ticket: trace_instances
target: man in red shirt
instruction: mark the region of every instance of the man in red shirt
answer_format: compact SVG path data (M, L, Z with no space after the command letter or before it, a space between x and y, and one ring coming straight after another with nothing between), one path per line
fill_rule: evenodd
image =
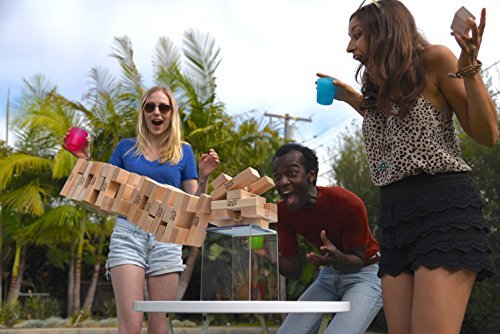
M318 171L318 160L314 151L301 145L293 143L284 145L278 149L273 160L273 173L277 190L282 199L278 204L278 220L277 227L279 242L279 269L281 274L290 279L298 279L302 271L301 260L297 238L297 233L317 247L318 251L306 254L306 259L315 265L322 266L319 276L298 300L331 301L350 301L352 311L336 314L324 333L360 334L364 333L382 306L381 285L377 275L379 247L369 228L365 206L359 197L347 190L339 187L326 187L316 186ZM321 323L321 314L295 314L288 315L278 333L316 333Z

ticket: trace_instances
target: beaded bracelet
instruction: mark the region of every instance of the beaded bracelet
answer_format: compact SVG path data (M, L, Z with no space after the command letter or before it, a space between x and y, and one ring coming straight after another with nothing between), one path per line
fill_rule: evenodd
M450 73L449 72L448 77L453 78L459 78L466 77L470 78L475 76L476 74L480 72L482 67L482 63L478 60L477 59L477 63L462 68L458 71L455 73Z

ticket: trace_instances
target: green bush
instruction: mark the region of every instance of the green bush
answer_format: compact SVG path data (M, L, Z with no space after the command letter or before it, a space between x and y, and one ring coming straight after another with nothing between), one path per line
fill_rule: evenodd
M21 306L19 303L15 303L17 304L11 305L3 304L1 309L0 312L0 324L10 327L12 326L21 319Z
M46 319L52 317L57 317L61 315L62 303L57 300L53 298L41 296L28 296L22 300L21 304L20 313L20 317L25 320L40 319Z

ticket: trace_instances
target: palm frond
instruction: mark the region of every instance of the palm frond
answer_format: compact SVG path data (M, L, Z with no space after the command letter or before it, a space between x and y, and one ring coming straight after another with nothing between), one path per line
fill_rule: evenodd
M77 160L77 158L67 151L61 148L56 154L54 158L54 163L52 169L52 177L55 179L59 179L67 177L72 171Z
M128 94L130 99L135 101L139 101L144 92L142 80L141 76L133 60L133 51L130 39L126 36L121 37L114 37L115 45L112 50L111 56L119 61L119 63L122 70L122 74L120 78L120 84L123 91Z
M34 216L40 216L44 214L45 210L44 208L43 197L48 195L47 190L40 186L39 182L35 179L21 187L0 195L0 201L7 207L22 214L26 214Z
M0 159L0 190L4 190L10 182L14 176L18 176L27 173L34 174L41 173L44 171L50 170L52 166L52 162L51 160L31 155L17 153L8 156L4 158Z
M184 56L187 58L184 75L189 78L198 93L200 100L206 102L215 100L216 79L215 72L220 63L221 58L219 58L220 48L216 46L215 41L209 34L203 33L193 29L189 29L184 33L183 48Z
M155 52L153 58L153 66L154 78L157 83L166 87L175 92L177 85L177 76L179 72L174 70L180 68L181 64L181 51L174 45L173 41L166 37L160 37L155 49Z
M79 233L79 225L82 220L87 220L87 212L84 210L73 205L61 205L46 211L44 215L37 219L27 226L22 229L20 234L22 239L39 245L45 245L63 242L68 242Z

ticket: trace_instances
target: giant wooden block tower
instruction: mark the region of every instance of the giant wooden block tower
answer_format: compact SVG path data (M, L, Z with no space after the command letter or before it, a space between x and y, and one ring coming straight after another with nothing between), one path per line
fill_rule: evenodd
M174 243L199 247L203 244L206 234L205 228L211 223L216 226L253 225L268 228L269 224L277 221L276 203L268 203L261 195L275 186L273 180L266 176L261 177L255 169L249 167L234 177L221 173L212 183L214 190L210 195L203 194L199 196L190 195L175 187L159 183L147 177L132 173L107 163L99 162L90 162L79 158L62 189L59 194L99 214L114 214L122 216L147 231L156 235L157 240Z

